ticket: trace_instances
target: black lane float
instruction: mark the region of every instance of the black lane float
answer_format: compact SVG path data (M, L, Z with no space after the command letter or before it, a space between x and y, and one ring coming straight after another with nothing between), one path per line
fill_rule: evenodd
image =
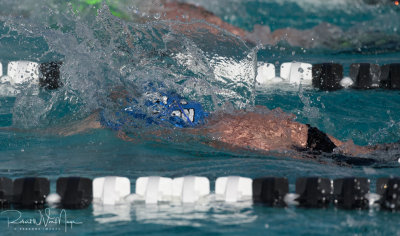
M50 193L50 183L47 178L29 177L27 178L21 178L14 180L13 185L13 203L15 208L22 209L41 209L45 207L47 195Z
M323 90L331 91L341 89L342 87L340 84L340 82L343 77L343 69L342 65L335 63L323 63L321 64L314 64L312 67L312 83L313 87Z
M283 207L287 205L284 200L285 195L289 193L289 186L287 178L263 177L265 178L260 178L254 179L252 187L253 191L253 203L262 203L271 206L278 206Z
M370 186L370 180L366 178L343 178L341 179L335 179L333 182L333 190L334 204L338 207L346 209L364 209L368 208L369 204L369 200L366 198L366 194L368 194L370 189L369 184Z
M377 180L376 187L376 193L383 197L380 200L380 204L382 208L390 210L400 210L400 178L381 178Z
M319 208L328 207L331 201L332 188L330 179L324 178L314 177L309 178L298 178L296 181L296 192L299 196L297 199L299 206L304 207L315 208Z
M1 177L0 180L0 207L3 208L8 208L10 205L13 199L13 181L10 179L5 177Z
M92 180L88 178L74 177L62 177L57 180L57 193L61 198L60 202L59 207L69 209L76 209L87 208L91 204L93 196L92 184Z

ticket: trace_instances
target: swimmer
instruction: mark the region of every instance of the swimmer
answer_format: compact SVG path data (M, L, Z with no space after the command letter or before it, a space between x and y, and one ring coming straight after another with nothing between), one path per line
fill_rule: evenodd
M216 146L220 144L236 149L248 149L258 151L281 151L285 150L308 151L322 153L339 153L354 156L371 152L375 147L364 147L355 145L352 141L343 142L327 134L312 126L294 121L294 115L285 114L280 108L271 111L264 107L256 107L255 111L247 111L241 110L234 113L218 113L210 114L204 111L200 103L193 101L189 101L174 93L162 93L153 91L140 95L144 100L145 107L150 110L150 114L142 110L144 108L134 98L130 98L126 91L112 92L110 97L115 100L123 98L124 102L122 109L114 111L102 111L94 113L83 121L76 123L58 131L60 135L68 136L94 129L107 128L114 130L118 133L118 137L128 141L135 141L125 133L124 128L135 127L139 121L146 125L155 125L163 127L175 127L192 134L206 135L216 142Z
M255 25L252 32L247 31L223 21L220 17L200 6L196 6L189 3L184 3L176 1L161 0L158 4L159 7L154 7L149 13L160 13L163 19L170 20L176 20L184 22L190 22L194 20L203 20L208 23L219 27L251 43L257 44L260 43L264 45L274 45L284 40L292 46L306 48L324 47L329 48L336 48L342 45L348 45L358 34L357 30L351 29L347 31L343 31L340 27L324 22L310 29L300 30L292 28L288 28L278 29L272 32L269 26ZM378 4L399 5L399 1L389 0L364 0L369 4ZM199 27L209 29L211 33L218 33L213 29L205 25L195 24L190 27ZM366 43L372 44L376 40L371 37L370 42L366 38ZM371 32L372 35L379 35L379 32Z
M376 38L381 39L388 36L384 32L374 31L369 32L368 37L365 37L365 32L360 33L356 26L345 31L339 27L329 23L323 22L309 29L300 30L293 28L284 28L271 31L269 26L256 24L251 32L226 22L212 12L200 6L173 0L152 0L150 1L136 1L135 6L142 12L151 15L157 15L164 20L179 21L190 24L175 25L171 23L171 28L182 33L189 33L194 30L203 29L207 29L210 33L217 34L220 32L215 26L241 38L252 44L275 45L282 41L288 42L291 46L305 48L315 48L317 47L339 49L347 49L353 46L360 48L360 43L372 47L377 43ZM399 1L395 0L364 0L365 4L372 5L392 5L398 9ZM112 1L106 1L110 6L110 11L116 16L129 19L129 17L124 17L123 11L118 11ZM98 8L101 7L102 0L90 1L80 0L84 2L89 2L91 10L94 3ZM145 22L151 18L135 15L130 18L134 18L137 22ZM391 41L398 40L395 35L391 35ZM358 41L354 42L355 37ZM132 45L132 42L127 43ZM201 23L206 22L207 24Z

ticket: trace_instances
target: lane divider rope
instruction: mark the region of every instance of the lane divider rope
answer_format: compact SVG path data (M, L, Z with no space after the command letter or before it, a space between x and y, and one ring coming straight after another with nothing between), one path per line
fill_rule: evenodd
M0 205L3 209L13 207L17 209L40 209L48 206L69 209L84 209L93 204L97 205L112 206L127 204L140 204L151 205L163 203L193 204L212 201L230 204L238 204L242 202L248 202L273 207L285 207L291 205L307 208L325 208L331 206L344 209L366 209L378 206L383 209L394 211L400 210L400 177L380 178L376 180L376 193L370 193L370 179L363 177L353 177L332 179L317 177L297 178L295 193L290 193L288 179L279 177L265 177L253 179L239 176L229 176L217 178L215 182L215 193L210 192L210 182L206 177L190 176L171 178L157 176L141 177L136 180L135 193L131 193L131 182L127 177L109 176L93 179L80 177L61 177L56 180L56 193L50 193L50 182L47 178L37 177L19 178L14 180L4 177L0 178Z
M259 88L267 88L276 85L281 87L287 85L297 86L300 85L307 86L326 91L331 91L345 88L360 89L374 89L378 88L400 90L400 63L394 63L385 65L381 65L366 63L354 63L350 65L349 76L343 76L343 65L336 63L327 63L313 64L302 62L286 62L281 64L280 69L280 77L277 77L274 64L263 62L258 62L257 70L256 83ZM3 74L2 65L0 62L0 96L14 96L27 87L32 86L49 90L57 89L63 86L61 70L62 62L49 62L41 63L26 61L10 61L7 66L7 74Z

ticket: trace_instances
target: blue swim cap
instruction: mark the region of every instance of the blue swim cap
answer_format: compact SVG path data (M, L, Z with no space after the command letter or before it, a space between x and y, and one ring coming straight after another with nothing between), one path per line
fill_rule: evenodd
M143 95L145 99L144 106L140 106L135 99L126 98L128 103L130 105L115 113L115 122L105 118L104 112L101 112L100 116L100 120L103 126L118 130L125 126L135 127L138 119L145 121L149 125L154 124L161 125L164 123L173 125L173 126L182 128L187 127L194 127L205 123L205 118L209 116L203 109L200 103L193 101L188 101L177 94L172 92L165 93L155 92L148 92ZM143 108L147 108L148 112L144 111Z

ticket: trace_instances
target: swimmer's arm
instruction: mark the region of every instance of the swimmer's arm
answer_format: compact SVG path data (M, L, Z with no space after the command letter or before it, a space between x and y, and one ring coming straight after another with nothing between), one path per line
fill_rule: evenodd
M96 113L93 113L82 121L75 122L71 124L66 127L60 128L53 130L54 133L54 130L56 134L63 136L69 136L89 131L90 130L103 128L98 120L98 116L99 116L98 112L94 112Z
M68 125L67 127L59 128L54 130L54 129L46 133L54 133L63 136L69 136L89 131L90 130L104 128L99 121L99 111L96 111L82 121L78 121ZM109 98L114 102L119 102L117 101L123 102L124 106L128 106L126 99L129 95L129 92L124 88L120 86L113 88L110 92ZM126 141L134 141L127 136L123 131L119 131L117 135L120 138ZM137 91L132 90L133 93L137 93Z
M119 130L117 133L117 137L125 141L130 142L135 142L137 141L133 138L127 135L128 134L123 131Z
M98 112L95 112L83 120L81 121L74 122L70 124L65 125L62 127L54 127L46 129L37 130L33 130L36 134L37 133L45 135L51 135L70 136L81 133L86 132L90 130L102 128L101 124L98 120ZM32 130L30 130L12 127L0 127L0 131L8 131L21 133L28 132L32 132Z
M344 142L337 139L330 135L328 135L328 136L333 143L338 147L339 151L346 155L356 156L370 153L371 152L376 149L372 146L361 146L354 144L355 143L351 140Z

